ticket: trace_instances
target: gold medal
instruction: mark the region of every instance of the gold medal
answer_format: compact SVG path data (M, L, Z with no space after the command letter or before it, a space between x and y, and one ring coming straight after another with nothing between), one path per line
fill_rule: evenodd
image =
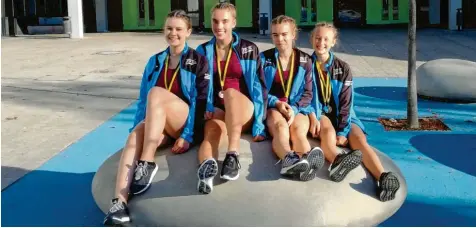
M230 43L230 47L228 51L227 58L225 64L225 68L222 76L221 63L221 62L220 58L218 54L218 47L219 46L215 45L216 50L216 54L217 66L219 75L220 83L222 91L219 92L219 97L222 98L224 97L223 92L225 81L226 76L229 64L231 58L232 48Z
M330 76L329 78L328 74L324 74L320 68L320 63L318 62L316 62L316 68L318 72L319 76L321 92L323 97L323 101L325 108L324 107L326 113L330 113L332 110L331 106L330 105L331 91Z

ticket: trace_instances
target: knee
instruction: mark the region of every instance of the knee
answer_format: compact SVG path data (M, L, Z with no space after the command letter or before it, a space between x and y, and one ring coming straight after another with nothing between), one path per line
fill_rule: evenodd
M148 103L151 104L156 104L161 102L164 96L163 95L164 92L168 92L164 88L156 86L155 86L149 91L148 96Z
M288 128L289 130L289 127L286 121L275 121L274 123L273 121L272 127L274 128L275 132L280 133L285 132Z
M298 137L306 134L308 129L305 128L305 125L299 124L292 124L290 127L290 132L292 137Z
M211 140L215 139L220 138L223 133L224 135L224 129L220 123L218 122L219 120L212 119L212 120L207 121L205 125L205 139L207 140Z
M323 125L321 122L321 126L320 133L322 135L334 135L335 137L336 133L334 128L332 127L334 126L328 125Z

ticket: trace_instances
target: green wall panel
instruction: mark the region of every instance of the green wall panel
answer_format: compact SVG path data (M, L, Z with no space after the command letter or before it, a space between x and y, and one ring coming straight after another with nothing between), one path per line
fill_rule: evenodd
M317 17L318 21L323 21L332 22L333 20L333 0L318 0L317 3Z
M155 12L155 16L156 20L154 28L157 29L163 29L163 28L165 24L165 20L167 15L171 10L171 4L170 0L155 0L155 6L154 4Z
M389 16L388 20L382 20L382 10L383 4L382 0L367 0L366 6L367 14L367 24L391 24L404 23L408 23L409 16L408 0L389 0ZM398 1L398 19L394 21L393 14L393 1Z
M145 0L145 26L139 26L139 19L138 0L122 0L124 30L143 30L158 29L162 29L164 25L166 16L171 9L170 0L154 0L155 22L152 26L149 23L148 1Z
M301 17L301 2L298 0L286 0L285 3L285 15L286 15L295 19L298 24L300 23Z
M218 0L204 0L204 18L205 28L211 28L211 10L218 2Z
M126 0L122 0L122 6L124 30L128 30L135 29L137 26L138 10L137 1Z
M237 27L247 28L248 27L252 27L253 24L252 21L253 7L252 9L253 4L253 0L236 0L235 3L236 3L237 15Z

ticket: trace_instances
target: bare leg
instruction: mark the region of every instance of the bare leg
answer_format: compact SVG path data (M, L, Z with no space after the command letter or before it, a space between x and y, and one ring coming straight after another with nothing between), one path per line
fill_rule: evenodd
M310 121L309 123L309 118L305 115L298 113L290 127L290 133L291 139L293 146L293 150L297 153L302 156L303 154L308 153L311 149L310 143L309 142L307 138L307 133L309 129Z
M198 153L198 159L200 164L207 159L212 158L218 159L218 150L220 143L225 136L226 138L226 126L224 121L219 119L211 119L206 122L205 125L204 135L204 139L200 146Z
M131 133L128 138L125 146L123 149L118 169L116 180L115 196L121 201L127 203L128 200L129 188L132 178L134 171L135 166L134 161L141 155L143 142L145 124L142 122L136 126L136 127ZM157 146L164 145L167 141L167 137L163 137L161 134L162 142L161 140Z
M211 193L213 190L213 179L218 172L218 164L216 161L218 158L218 149L222 141L226 136L226 126L224 120L225 114L223 110L219 109L215 109L213 119L209 120L205 123L204 139L200 146L198 153L198 158L200 165L197 171L197 175L199 180L197 185L197 189L200 193L207 194Z
M291 152L290 139L289 127L287 121L279 111L275 109L269 109L267 115L267 126L272 137L273 137L272 142L272 148L274 152L279 158L280 160L284 160L284 158L287 153Z
M351 150L360 150L362 153L364 166L368 169L375 179L378 180L384 171L382 164L379 158L375 152L370 146L367 142L366 137L362 130L358 125L352 124L349 136L349 142Z
M329 118L325 116L321 116L320 125L321 123L321 129L319 137L320 137L321 143L321 147L323 150L326 159L331 163L333 162L336 157L338 153L337 151L336 140L336 133L334 128Z
M163 88L159 87L153 87L148 94L148 101L145 121L144 146L142 155L140 160L151 162L154 161L154 158L158 143L161 140L160 135L165 131L167 134L176 139L179 137L188 116L189 108L185 102L175 95Z
M253 119L253 114L254 108L252 102L244 95L240 92L234 89L228 89L224 91L225 114L225 122L227 130L229 143L228 147L228 151L234 151L238 153L239 147L239 142L241 135L242 131L246 130L250 126Z

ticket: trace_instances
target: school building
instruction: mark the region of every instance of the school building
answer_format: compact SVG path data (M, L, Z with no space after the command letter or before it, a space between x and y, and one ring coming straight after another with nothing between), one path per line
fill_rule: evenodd
M202 26L206 29L210 27L210 10L218 2L227 1L233 3L237 9L237 28L242 29L248 29L256 32L260 31L260 18L265 14L268 18L267 28L273 17L283 14L293 17L301 27L309 27L320 21L334 22L338 26L379 26L404 25L408 23L408 0L2 0L2 20L3 34L14 29L19 32L26 33L46 31L52 32L62 24L62 17L71 16L71 28L83 31L73 31L74 35L83 32L104 32L158 30L162 29L166 15L170 11L176 9L183 9L191 16L194 27L198 28ZM462 29L476 29L476 0L417 0L417 24L418 28L433 27L453 30L457 28L458 18L458 9L462 10Z

